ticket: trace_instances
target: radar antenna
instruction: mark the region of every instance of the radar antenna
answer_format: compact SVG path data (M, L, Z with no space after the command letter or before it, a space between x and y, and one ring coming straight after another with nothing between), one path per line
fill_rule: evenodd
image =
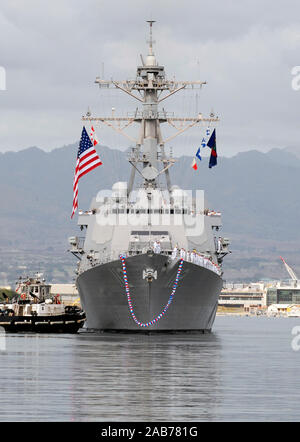
M153 45L155 42L153 41L152 34L152 27L154 22L155 24L155 21L153 20L147 20L147 23L149 23L149 42L148 40L149 46L149 55L153 55Z
M146 20L149 25L149 53L145 59L141 56L142 65L137 67L135 79L120 80L105 80L97 76L95 82L102 88L114 87L124 92L141 103L142 109L137 108L135 112L124 117L116 116L92 116L89 111L81 120L86 121L99 121L126 137L135 144L129 157L129 161L132 165L131 174L128 185L128 197L133 189L136 171L140 174L143 180L144 187L150 190L159 187L159 176L164 173L168 191L171 198L171 183L169 170L175 162L174 158L168 157L165 153L165 144L194 126L198 125L202 126L219 122L218 117L213 113L206 117L199 113L193 117L178 117L171 113L166 112L164 108L160 108L161 102L183 89L201 89L206 82L200 81L180 81L167 79L164 67L157 63L153 50L154 41L152 33L154 20ZM135 123L139 123L140 129L138 137L134 137L125 130ZM173 132L165 139L160 128L161 124L167 124L171 127Z

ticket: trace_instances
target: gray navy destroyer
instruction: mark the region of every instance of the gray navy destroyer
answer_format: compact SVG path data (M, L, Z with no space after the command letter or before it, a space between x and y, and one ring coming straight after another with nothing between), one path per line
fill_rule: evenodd
M219 295L223 284L222 275L222 260L228 252L229 241L219 236L221 225L221 213L209 210L202 191L195 195L171 184L170 169L176 160L165 152L165 144L176 136L197 125L212 126L219 120L213 113L206 119L201 113L192 118L176 117L161 108L160 103L180 90L190 88L201 88L204 82L167 80L163 66L158 64L153 50L152 29L154 21L149 21L150 33L148 57L141 56L141 65L137 67L136 79L123 81L108 81L97 77L95 82L102 88L115 87L139 101L141 109L137 108L133 115L126 117L94 117L89 111L83 118L84 124L104 123L119 133L125 133L125 129L134 123L140 124L139 134L129 154L131 173L127 183L119 182L113 185L111 193L100 192L92 200L89 211L79 211L78 224L86 237L77 236L69 238L72 253L79 259L78 264L76 282L82 305L87 317L87 328L104 331L139 332L210 331L215 318ZM161 125L166 123L173 127L175 132L167 140L162 137Z

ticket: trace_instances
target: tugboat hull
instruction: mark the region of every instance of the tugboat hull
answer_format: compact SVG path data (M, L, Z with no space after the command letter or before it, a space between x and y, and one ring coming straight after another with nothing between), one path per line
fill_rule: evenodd
M30 317L26 316L0 316L0 327L4 328L6 332L25 332L48 333L77 333L79 329L83 326L85 319L85 315L76 315L76 317L72 317L71 315L62 315L58 316L54 316L50 318L45 316L36 316Z

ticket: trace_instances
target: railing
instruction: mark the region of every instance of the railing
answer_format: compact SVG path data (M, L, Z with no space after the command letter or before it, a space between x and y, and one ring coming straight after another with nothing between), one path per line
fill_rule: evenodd
M174 118L174 112L158 111L152 111L153 117L154 118L162 119L164 120L170 118ZM149 113L149 111L147 110L145 111L139 111L132 113L127 113L127 118L141 119Z
M167 256L172 260L176 260L182 258L186 262L190 262L201 267L208 269L214 272L219 275L221 275L222 271L220 267L205 256L201 254L193 253L195 254L184 254L178 250L176 253L174 250L168 249L162 249L156 252L148 245L142 248L130 249L122 252L120 251L115 251L103 255L98 259L91 259L81 263L79 273L81 273L98 265L105 264L117 260L122 256L126 258L137 255L146 253L150 251L157 254Z
M133 215L131 214L143 215L147 214L162 215L203 215L217 217L221 216L221 212L208 212L199 210L199 211L193 208L183 208L175 207L171 209L146 209L142 207L138 208L131 207L129 205L125 206L121 206L117 208L108 206L103 214L105 215L114 214L114 215L119 214L128 214ZM81 210L80 215L90 215L94 214L99 213L99 210L93 210L95 211L82 212Z
M186 207L178 207L175 202L174 207L170 208L148 209L150 208L140 207L141 208L136 207L136 203L131 203L126 201L126 203L118 203L119 207L111 207L115 204L115 200L111 201L111 205L107 204L110 201L105 201L103 205L106 205L104 215L113 214L150 214L173 215L181 214L186 215L196 215L196 214L209 216L214 217L221 217L221 212L217 212L212 210L207 209L201 210L196 210L196 206L194 202L192 205L186 205ZM88 216L93 215L99 213L99 209L86 210L88 211L79 210L79 215L84 215ZM115 199L120 199L123 197L115 197ZM138 159L142 162L142 156Z

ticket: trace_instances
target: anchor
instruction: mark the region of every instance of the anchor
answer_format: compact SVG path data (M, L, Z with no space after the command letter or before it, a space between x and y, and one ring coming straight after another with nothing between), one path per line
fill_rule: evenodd
M157 272L150 268L146 268L146 270L143 270L143 279L147 279L147 282L150 283L154 280L152 279L157 279Z

